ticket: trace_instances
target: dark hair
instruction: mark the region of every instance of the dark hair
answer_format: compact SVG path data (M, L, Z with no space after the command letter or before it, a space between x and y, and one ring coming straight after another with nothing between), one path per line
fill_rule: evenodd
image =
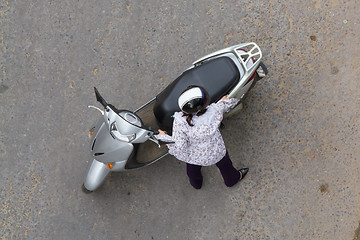
M186 120L187 122L191 127L195 125L193 124L192 123L192 119L194 115L195 114L188 114L183 112L183 116L186 116ZM205 107L204 109L203 109L196 114L196 116L200 116L204 114L207 110Z
M188 86L187 89L184 90L183 93L188 90L192 88L196 87L200 88L205 96L204 95L205 100L203 108L198 112L196 114L192 114L183 112L183 116L186 116L186 120L187 122L191 127L195 125L192 124L192 119L194 115L199 116L203 115L207 110L206 107L209 105L210 101L210 97L208 93L203 87L195 85L190 85L192 86Z

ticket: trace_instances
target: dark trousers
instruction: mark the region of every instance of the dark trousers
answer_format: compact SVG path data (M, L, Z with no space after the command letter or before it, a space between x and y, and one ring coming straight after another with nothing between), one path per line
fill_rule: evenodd
M228 152L226 152L226 155L215 165L218 167L223 178L226 186L230 187L236 184L240 179L240 174L238 170L233 167L232 162L229 156ZM191 184L194 188L199 189L201 188L203 179L201 172L201 166L187 163L187 174L189 178Z

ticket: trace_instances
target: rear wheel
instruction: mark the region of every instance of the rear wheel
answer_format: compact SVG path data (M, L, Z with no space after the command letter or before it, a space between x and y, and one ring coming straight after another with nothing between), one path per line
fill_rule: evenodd
M260 62L258 69L257 68L256 73L254 77L254 81L249 89L249 91L256 85L257 81L261 80L263 78L268 74L268 70L266 66L263 62Z
M260 62L258 69L256 71L257 74L260 79L264 77L268 74L268 70L266 66L263 62Z
M228 118L236 114L242 110L243 108L243 102L241 99L241 103L240 101L237 106L234 107L231 111L227 113L226 118ZM220 127L223 128L221 129L225 128L225 126L222 122Z

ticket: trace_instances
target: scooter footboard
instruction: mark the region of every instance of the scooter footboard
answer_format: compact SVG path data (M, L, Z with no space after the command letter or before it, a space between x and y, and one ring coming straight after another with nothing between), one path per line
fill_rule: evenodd
M94 159L93 159L89 167L85 178L84 185L87 190L92 191L96 190L103 182L110 171L110 170L105 164Z

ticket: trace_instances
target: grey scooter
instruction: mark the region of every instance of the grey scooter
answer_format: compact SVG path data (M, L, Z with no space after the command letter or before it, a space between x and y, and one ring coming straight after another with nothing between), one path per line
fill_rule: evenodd
M96 190L104 181L110 171L121 171L145 167L159 160L168 154L166 145L153 137L158 133L152 129L162 129L171 135L173 119L171 115L180 110L177 104L177 100L180 95L188 86L195 85L204 87L208 92L211 98L211 102L216 102L226 94L229 98L236 97L242 99L256 81L267 74L267 70L262 61L262 52L256 43L244 43L217 51L197 60L174 81L155 97L135 111L119 110L105 101L96 88L94 88L97 101L101 104L104 110L93 106L88 107L96 109L103 115L93 124L90 130L90 151L93 159L89 164L82 190L87 193ZM229 111L225 116L225 118L239 111L242 106L241 102Z

